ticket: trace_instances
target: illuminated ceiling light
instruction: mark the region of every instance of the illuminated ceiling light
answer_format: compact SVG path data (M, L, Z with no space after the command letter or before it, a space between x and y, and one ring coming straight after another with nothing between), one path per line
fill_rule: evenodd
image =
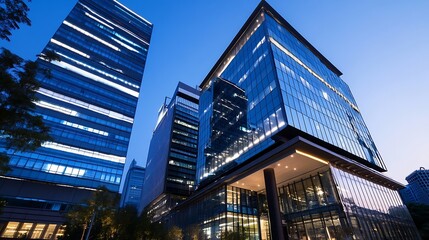
M45 108L59 112L72 116L79 116L78 112L75 111L70 109L66 108L53 104L43 101L37 101L39 102L34 102L37 106Z
M78 50L63 43L59 41L52 38L50 41L55 44L64 48L80 55L86 58L90 58L90 56L81 51Z
M119 51L121 50L117 47L99 38L87 31L80 28L69 22L64 20L63 23L68 26L85 35L92 38L97 41L117 51Z
M292 170L296 171L298 169L295 168Z
M285 166L285 168L288 168L288 166Z
M98 22L111 29L115 29L113 27L102 21L94 16L93 16L90 14L86 12L85 11L85 15L94 20Z
M125 162L125 157L107 154L102 153L79 148L53 142L46 142L42 144L42 147L58 150L70 153L78 154L79 155L97 158L113 162L121 163L124 164Z
M270 41L278 48L287 55L291 58L297 63L305 69L324 84L338 95L349 104L352 108L358 112L360 112L357 106L352 103L349 99L340 92L321 77L297 57L279 43L274 38L270 37Z
M81 5L89 11L100 18L116 27L122 30L135 38L139 40L145 44L149 46L149 43L140 38L136 35L128 30L114 23L98 14L94 11L85 5L81 3L78 3Z
M64 125L75 128L86 131L93 133L100 134L98 135L108 136L109 134L110 133L100 130L89 127L74 123L63 120L60 122Z
M130 50L135 52L140 53L139 51L128 45L115 38L111 37L112 41L113 40L122 46Z
M293 158L294 156L292 153L291 157Z
M302 152L298 150L296 150L296 153L301 155L304 156L305 156L312 159L322 163L325 164L327 164L330 163L326 161L312 155Z
M127 88L123 86L105 79L87 71L81 69L65 62L52 61L51 63L58 66L71 71L88 78L89 79L102 83L109 86L117 89L128 94L137 98L139 96L138 92Z
M277 166L281 166L280 162L279 164L278 162Z
M122 114L102 108L82 101L51 91L47 89L41 88L40 88L36 91L39 93L54 99L71 104L77 106L99 113L112 118L124 121L131 123L133 123L133 118L128 117ZM69 112L73 110L69 110L67 113ZM76 112L74 116L78 114Z
M138 89L140 88L138 85L131 83L125 80L114 75L108 73L92 66L80 61L70 57L66 55L59 52L57 52L57 54L81 66L83 66L99 73L103 75L111 78L115 80L119 80L121 82ZM107 66L107 67L111 68L108 66Z

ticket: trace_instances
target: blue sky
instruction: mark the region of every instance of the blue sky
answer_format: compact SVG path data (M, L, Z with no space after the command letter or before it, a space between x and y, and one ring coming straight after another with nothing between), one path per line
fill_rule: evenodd
M422 166L429 168L429 158L425 152L429 147L429 92L429 80L427 72L429 68L429 1L423 0L408 1L368 0L357 1L313 0L269 0L270 4L315 47L338 68L343 72L342 78L349 84L373 138L389 170L387 175L400 182L406 183L405 178L408 174ZM158 110L165 96L171 96L179 80L193 86L199 85L259 2L258 0L219 0L215 1L167 0L121 0L122 3L154 24L154 29L145 70L136 117L127 160L128 165L134 157L140 165L145 165L150 140L156 120ZM44 47L77 0L38 0L29 3L32 27L23 26L20 30L14 31L10 42L0 40L0 47L6 47L24 58L32 60Z

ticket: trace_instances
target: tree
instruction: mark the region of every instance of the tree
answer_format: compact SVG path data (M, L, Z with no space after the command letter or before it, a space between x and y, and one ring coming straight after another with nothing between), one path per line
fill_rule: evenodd
M42 117L34 114L35 102L37 101L36 92L40 85L36 78L36 76L39 71L47 77L51 77L48 69L41 69L36 62L30 61L26 61L3 47L0 56L0 137L6 143L6 149L12 148L16 151L32 151L41 146L43 142L50 140L49 129L43 122ZM9 158L4 152L0 154L0 174L6 173L9 169L8 164ZM54 52L48 51L40 56L48 61L59 60L59 56Z
M191 224L185 231L186 239L195 240L202 239L204 238L203 233L203 232L198 224Z
M0 38L5 40L10 41L11 31L15 29L19 29L19 24L23 23L31 27L31 22L27 15L29 8L23 0L2 0L0 3Z
M160 222L153 222L151 221L152 217L146 212L144 212L140 215L139 219L138 232L138 238L136 239L142 239L147 240L145 239L156 240L162 240L166 238L165 234L166 236L164 225Z
M91 198L87 200L84 204L77 206L67 214L68 221L63 239L81 239L82 236L89 234L89 239L114 239L117 227L115 225L115 214L116 208L119 198L118 194L110 192L106 187L102 186L95 191Z
M139 220L137 208L131 205L128 205L124 207L117 210L115 216L114 223L116 231L115 234L115 239L139 239L139 235L141 235L138 230Z
M180 227L176 226L172 226L169 230L167 234L167 239L170 240L182 240L184 236L183 231Z

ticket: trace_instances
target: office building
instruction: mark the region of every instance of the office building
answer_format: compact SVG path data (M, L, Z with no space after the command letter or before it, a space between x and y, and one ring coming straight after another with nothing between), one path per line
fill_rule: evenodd
M183 229L187 239L286 239L419 239L416 228L398 193L402 185L382 174L387 169L366 126L356 102L348 86L341 78L342 73L266 2L262 0L200 85L201 91L199 110L200 120L197 168L198 189L186 200L173 209L163 220L169 227L177 226Z
M51 71L52 78L46 78L42 73L37 76L41 86L38 90L37 114L43 117L45 124L50 127L50 133L54 140L45 143L34 152L15 152L9 149L11 171L0 179L0 194L9 202L0 218L0 237L10 237L53 238L60 235L60 226L64 221L64 214L71 205L82 202L96 188L103 185L113 192L119 191L126 156L151 35L152 24L116 0L79 0L44 49L41 55L48 50L56 51L62 61L47 62L40 57L37 61L40 67Z
M199 128L198 117L199 91L183 83L179 82L172 99L167 98L159 111L158 120L151 141L148 155L144 185L145 185L142 197L142 209L146 207L152 217L153 220L157 220L169 212L168 211L186 198L193 192L195 185L197 151L198 129Z
M429 171L422 167L418 170L416 170L406 177L408 183L405 188L400 191L402 199L403 199L404 203L411 203L424 204L429 205Z
M120 206L123 207L129 205L131 205L139 209L141 201L141 197L142 195L145 172L145 168L137 165L137 161L133 160L129 168L125 179L124 186L121 197L121 201Z

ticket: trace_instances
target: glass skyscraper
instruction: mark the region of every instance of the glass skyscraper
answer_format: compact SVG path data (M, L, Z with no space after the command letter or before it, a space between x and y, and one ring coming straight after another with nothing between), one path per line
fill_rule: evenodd
M122 191L121 198L120 206L123 207L129 205L131 205L139 209L141 201L145 172L145 168L138 166L136 161L133 160L128 170L126 177L124 181L124 186Z
M293 239L419 239L418 233L406 208L399 197L398 190L404 186L380 173L386 171L386 167L368 131L356 102L348 86L341 78L342 73L301 35L265 1L261 2L200 85L201 91L199 110L200 120L197 169L198 190L185 201L173 209L164 219L168 226L178 226L184 230L186 239ZM197 227L198 231L186 231Z
M65 199L61 197L62 189L57 196L35 193L43 188L22 189L18 195L14 194L5 187L11 181L25 180L31 183L19 187L25 188L33 184L49 183L49 188L62 188L66 192L72 189L91 190L103 185L113 192L118 192L121 180L134 118L152 30L152 24L116 0L79 0L44 49L42 55L49 50L55 51L60 56L61 61L46 62L41 57L37 61L40 67L51 70L52 78L45 78L43 74L36 76L42 85L38 91L38 101L35 113L43 117L45 124L50 127L52 141L44 143L42 147L33 152L16 152L12 149L8 151L11 170L1 181L0 185L4 184L1 193L9 202L26 202L30 205L35 202L50 203L45 206L48 211L64 211L69 203L78 199ZM17 228L6 227L3 237L16 237L22 225L15 215L2 214L10 221L15 221ZM35 225L31 225L25 232L30 234ZM26 218L29 223L38 219ZM47 236L44 229L41 234ZM43 224L43 229L49 225Z
M421 169L416 170L406 177L408 183L406 187L400 191L402 199L406 203L413 203L429 205L429 171L423 167L419 168Z
M270 138L282 130L287 129L286 134L294 135L298 132L337 149L353 157L357 161L380 171L386 171L385 166L364 122L356 103L347 84L339 77L343 74L285 21L280 25L278 18L284 19L276 13L271 14L263 14L256 17L253 22L248 22L246 28L239 33L245 35L236 40L228 49L200 86L203 91L201 108L204 112L199 114L206 118L207 113L211 117L213 110L209 102L204 100L204 91L210 88L213 83L212 79L218 76L229 81L242 89L248 102L247 106L244 110L247 114L239 117L248 125L238 132L247 140L247 146L234 147L234 151L218 156L218 165L207 164L204 153L199 156L199 166L198 173L201 180L208 176L215 174L218 168L231 161L242 162L275 142ZM208 135L209 128L200 128L201 135ZM210 138L205 138L206 142L201 142L203 148L208 144ZM232 119L232 115L226 115L226 119Z
M154 220L158 220L172 208L182 201L192 193L195 187L195 183L197 152L198 132L199 127L198 114L198 108L200 93L197 89L191 87L181 82L180 81L171 99L167 98L159 111L158 120L151 141L148 155L144 185L144 190L142 194L142 199L141 210L146 207Z

